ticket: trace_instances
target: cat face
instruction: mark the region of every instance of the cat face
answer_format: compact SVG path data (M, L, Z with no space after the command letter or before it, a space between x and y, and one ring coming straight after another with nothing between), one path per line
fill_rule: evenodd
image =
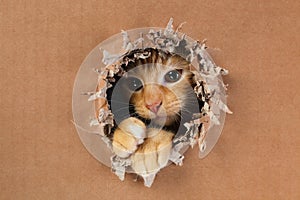
M192 74L182 66L163 65L156 63L150 63L143 66L139 66L129 71L125 80L126 89L132 92L130 99L130 104L134 106L135 112L140 116L146 119L151 119L156 124L164 126L165 125L169 125L180 118L180 112L185 106L185 104L190 94L189 89L191 89L190 82Z
M183 124L191 120L193 113L199 113L199 103L193 89L195 85L194 74L191 72L194 67L182 57L163 52L153 49L148 49L144 50L139 50L135 53L146 53L151 55L145 58L136 59L133 52L123 59L127 62L122 67L126 73L121 76L114 76L115 80L112 84L112 87L107 90L107 97L110 108L114 116L115 123L118 124L130 117L135 117L141 119L146 125L158 127L157 125L175 133L185 131Z

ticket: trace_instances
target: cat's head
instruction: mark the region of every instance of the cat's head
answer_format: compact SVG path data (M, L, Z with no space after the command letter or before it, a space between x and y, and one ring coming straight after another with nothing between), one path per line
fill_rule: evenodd
M140 116L146 119L151 119L155 124L164 125L169 125L173 122L179 119L181 112L185 105L185 104L189 97L190 93L190 79L192 78L192 74L182 66L164 65L157 63L150 63L145 66L139 66L130 71L125 81L126 82L125 87L132 92L130 100L130 104L134 106L135 112Z
M126 72L117 82L111 90L113 94L108 96L111 101L110 103L117 123L130 116L138 116L144 119L152 122L157 125L164 126L170 126L174 122L180 123L185 114L186 121L190 120L193 113L199 112L199 108L197 98L193 90L193 85L195 84L194 75L190 69L192 67L190 63L180 56L159 51L154 49L150 49L142 52L143 53L148 53L146 58L142 58L134 60L134 56L130 57L130 55L126 57L129 61L127 65L123 66ZM128 113L128 106L130 108Z

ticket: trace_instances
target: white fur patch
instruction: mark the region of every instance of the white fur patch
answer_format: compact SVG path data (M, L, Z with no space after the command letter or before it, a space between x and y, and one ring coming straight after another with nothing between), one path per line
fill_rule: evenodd
M137 138L142 139L146 137L146 135L145 128L137 125L138 124L130 124L127 129L129 130L131 134Z

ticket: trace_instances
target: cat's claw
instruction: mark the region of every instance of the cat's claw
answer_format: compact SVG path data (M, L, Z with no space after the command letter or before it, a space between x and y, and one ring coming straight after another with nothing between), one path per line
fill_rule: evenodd
M137 150L138 146L139 145L143 143L146 136L146 127L144 123L140 120L136 118L132 117L131 117L122 121L118 126L118 127L114 133L113 141L112 144L114 153L120 157L124 158L128 157Z

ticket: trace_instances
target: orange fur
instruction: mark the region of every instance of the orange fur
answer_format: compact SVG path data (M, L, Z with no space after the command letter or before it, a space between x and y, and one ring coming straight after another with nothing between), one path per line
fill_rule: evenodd
M160 56L157 52L153 51L150 58L138 60L136 63L136 67L129 71L127 75L141 80L143 84L143 88L133 93L129 102L134 105L136 113L146 119L150 119L156 124L162 126L169 125L175 122L180 111L184 104L187 97L187 88L190 87L190 81L191 73L189 70L190 64L182 58L178 56L169 55L165 57ZM141 120L129 118L121 122L121 123L114 133L113 142L113 148L115 153L122 157L126 157L130 156L132 161L132 167L137 174L148 174L157 171L167 164L172 145L172 139L174 134L168 131L151 128L145 129L145 138L142 138L143 142L137 135L135 131L137 127L146 127ZM172 83L163 81L166 73L175 69L181 69L182 71L181 78L177 81ZM156 113L155 113L148 109L147 105L150 105L156 102L162 102ZM130 128L125 127L131 124Z
M171 151L173 134L167 131L152 128L147 130L148 134L154 134L146 139L144 143L137 149L136 153L132 155L131 160L132 158L132 167L136 173L141 174L147 174L155 172L166 165L168 161L170 152Z

